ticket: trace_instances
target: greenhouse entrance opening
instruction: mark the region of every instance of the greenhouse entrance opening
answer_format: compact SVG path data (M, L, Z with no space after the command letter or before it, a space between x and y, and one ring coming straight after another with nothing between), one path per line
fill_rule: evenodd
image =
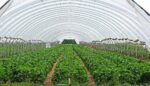
M74 40L76 39L64 39L62 43L63 44L76 44L78 43Z

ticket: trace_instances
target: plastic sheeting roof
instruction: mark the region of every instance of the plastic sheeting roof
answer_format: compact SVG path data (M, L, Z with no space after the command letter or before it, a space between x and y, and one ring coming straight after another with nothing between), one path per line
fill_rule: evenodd
M145 41L149 44L150 44L150 39L148 38L150 35L150 30L149 32L150 26L150 18L137 6L131 1L129 0L14 0L10 7L0 19L0 36L5 36L20 37L26 39L41 39L45 41L57 41L57 40L61 41L65 38L69 38L75 39L78 41L84 41L88 42L94 40L99 40L110 37L113 38L124 38L139 39Z

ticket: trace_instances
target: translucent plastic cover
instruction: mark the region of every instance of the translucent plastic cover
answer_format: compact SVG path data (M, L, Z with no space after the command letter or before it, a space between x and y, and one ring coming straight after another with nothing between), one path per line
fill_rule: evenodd
M41 39L45 41L57 41L57 40L61 41L64 39L75 39L79 41L87 41L99 40L110 37L115 38L126 38L139 39L145 41L149 44L150 40L150 39L147 38L150 36L150 31L149 33L150 25L149 27L150 21L148 15L142 10L133 2L129 0L74 0L22 0L14 0L10 7L0 19L0 34L1 36L5 36L20 37L26 39Z

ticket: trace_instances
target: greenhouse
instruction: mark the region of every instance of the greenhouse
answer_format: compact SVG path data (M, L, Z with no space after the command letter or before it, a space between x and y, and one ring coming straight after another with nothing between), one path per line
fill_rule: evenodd
M0 0L0 86L150 86L150 18L150 14L148 10L139 2L143 0Z

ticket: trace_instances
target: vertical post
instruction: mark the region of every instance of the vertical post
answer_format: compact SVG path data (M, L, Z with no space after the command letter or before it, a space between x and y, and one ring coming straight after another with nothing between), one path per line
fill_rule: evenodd
M5 46L4 47L6 51L4 51L5 53L4 57L6 58L8 54L8 39L9 38L5 37Z
M1 47L2 49L2 38L0 36L0 48L2 51ZM1 50L0 53L0 57L1 59L2 52Z
M7 52L9 52L8 56L11 56L12 52L11 53L12 49L11 51L12 46L11 41L11 37L7 37L9 38L9 51Z
M69 86L71 86L71 81L69 77L68 82Z

